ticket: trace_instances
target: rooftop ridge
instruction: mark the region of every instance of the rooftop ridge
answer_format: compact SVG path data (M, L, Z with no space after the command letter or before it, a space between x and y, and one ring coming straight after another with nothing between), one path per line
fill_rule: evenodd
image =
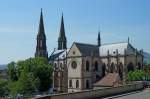
M129 42L115 42L113 43L106 43L102 44L102 46L106 45L110 45L117 44L127 43Z
M75 42L73 43L78 44L86 45L97 46L96 44L91 44L87 43Z

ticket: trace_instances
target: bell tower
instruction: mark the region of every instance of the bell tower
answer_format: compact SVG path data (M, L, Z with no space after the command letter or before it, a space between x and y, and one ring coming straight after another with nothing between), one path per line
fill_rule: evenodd
M46 43L46 37L44 28L43 15L42 10L41 8L41 13L40 17L39 28L37 36L37 44L36 48L35 57L43 57L48 58L48 55Z
M67 40L65 35L65 31L64 24L63 13L62 15L61 22L60 31L58 39L58 50L67 49Z

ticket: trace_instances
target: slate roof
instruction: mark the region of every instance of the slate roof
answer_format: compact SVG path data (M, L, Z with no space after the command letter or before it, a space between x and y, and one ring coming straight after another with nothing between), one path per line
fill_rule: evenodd
M60 56L55 59L65 59L67 55L67 54L69 51L69 49L65 50L59 55Z
M100 56L107 56L108 54L108 49L109 51L109 55L114 56L117 54L117 50L119 55L124 55L125 54L125 50L126 50L126 54L129 54L127 55L131 54L135 54L135 50L134 46L133 48L131 44L126 42L121 42L123 43L116 43L103 45L99 47Z
M114 56L116 56L118 50L118 55L123 55L125 54L125 50L126 50L126 54L128 55L131 54L135 54L136 49L129 43L128 42L114 43L110 44L106 44L102 45L99 47L96 45L92 44L88 44L76 42L74 42L74 43L79 50L83 56L106 56L108 55L108 51L109 51L109 55ZM61 59L67 58L66 57L66 56L70 49L65 50L65 49L63 50L55 50L51 55L49 58L50 61ZM140 54L139 51L138 54Z
M91 56L92 54L97 55L99 55L99 49L97 45L88 44L80 43L75 42L76 45L79 50L83 56Z
M65 59L66 57L67 52L68 54L69 49L66 50L66 49L62 50L56 50L50 55L49 60L52 61L60 59Z

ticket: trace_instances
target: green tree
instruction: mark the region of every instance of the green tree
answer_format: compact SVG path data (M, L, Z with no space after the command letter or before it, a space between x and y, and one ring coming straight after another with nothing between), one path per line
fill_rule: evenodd
M16 94L17 93L30 94L36 91L36 90L41 91L41 92L46 91L50 88L52 81L52 68L50 64L49 66L47 59L41 57L38 57L34 58L30 58L23 61L18 61L17 63L13 63L13 62L8 65L8 69L9 75L11 79L10 88L12 93ZM14 73L15 75L15 76L13 75ZM16 78L18 79L13 79ZM27 87L30 86L32 87Z
M45 65L41 66L38 66L36 71L36 75L35 73L36 77L38 77L40 81L39 87L39 91L47 91L49 89L52 82L52 78L51 80L52 74L52 69Z
M8 94L9 90L8 88L8 84L7 81L0 79L0 96L2 96L2 97Z
M18 93L26 95L30 95L34 92L35 92L37 88L36 87L38 83L38 79L35 79L33 75L34 74L21 73L19 80L11 83L10 84L9 86L11 91L11 94L16 95Z
M16 69L15 64L16 66L15 62L12 62L7 65L8 69L8 75L10 80L13 81L17 81L18 79L16 72Z
M136 81L149 79L149 76L145 71L141 70L137 70L133 71L130 71L127 76L127 80L130 81Z

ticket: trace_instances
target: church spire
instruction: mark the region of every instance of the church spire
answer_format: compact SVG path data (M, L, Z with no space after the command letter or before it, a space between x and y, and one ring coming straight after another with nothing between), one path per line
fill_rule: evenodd
M41 8L41 13L40 17L39 28L37 36L37 44L36 48L35 57L43 57L48 58L48 55L46 43L46 37L44 28L43 15L42 10Z
M130 38L128 36L128 43L130 43Z
M44 34L43 35L45 36L44 24L43 19L43 15L42 10L41 8L41 12L39 25L38 35Z
M98 33L97 44L98 42L98 47L102 46L101 45L101 42L100 31Z
M62 13L61 23L59 36L58 41L58 50L67 49L67 42L65 34L64 22L63 15Z
M63 13L62 14L61 23L60 30L59 37L65 37L65 33L64 24Z

